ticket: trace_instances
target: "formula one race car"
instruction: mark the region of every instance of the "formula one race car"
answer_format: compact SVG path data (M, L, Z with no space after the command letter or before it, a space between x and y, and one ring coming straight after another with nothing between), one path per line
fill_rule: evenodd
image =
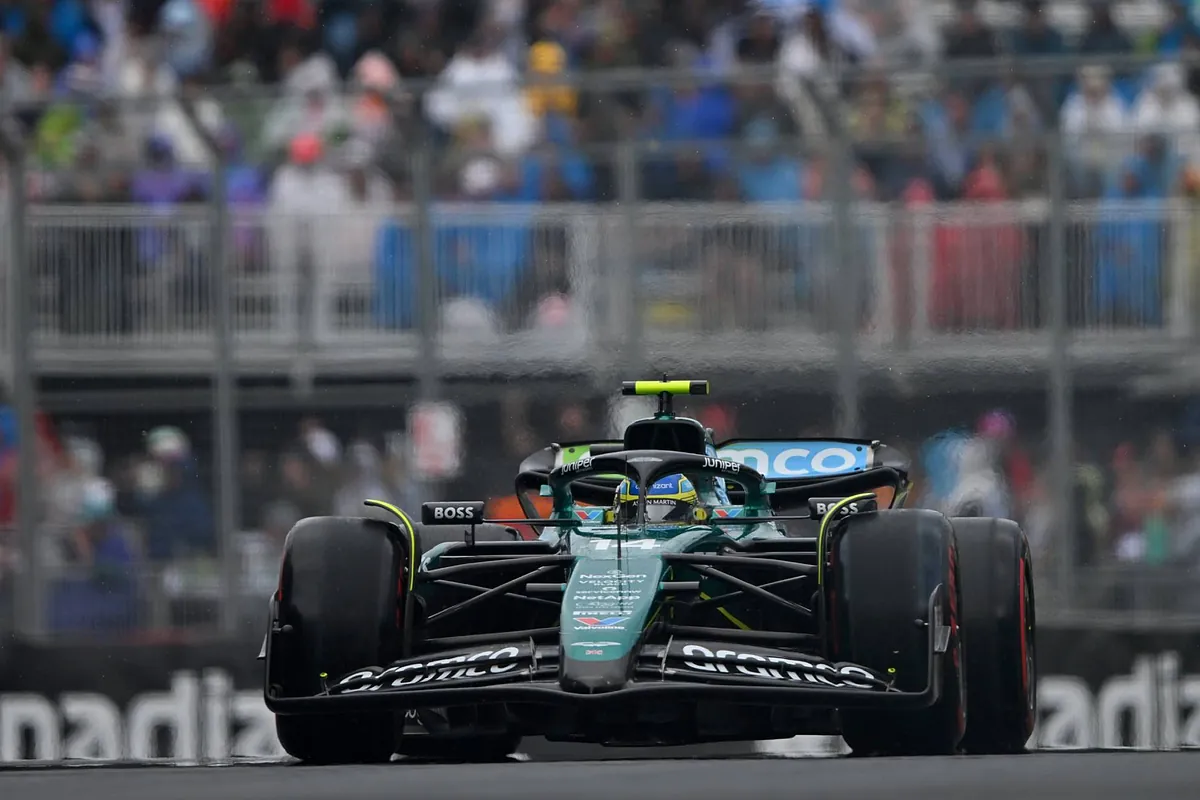
M671 410L674 394L708 394L707 381L626 382L624 393L659 397L659 413L629 425L622 441L554 445L525 459L515 482L528 520L485 520L483 502L426 502L419 525L401 508L370 500L394 515L394 523L367 518L309 518L297 523L287 537L263 649L266 700L286 752L302 760L325 763L387 761L395 752L473 760L503 758L516 749L522 736L623 746L674 745L838 733L859 754L1013 753L1023 751L1033 729L1036 701L1035 614L1030 553L1022 530L1012 521L980 518L949 519L934 511L900 508L909 487L907 461L894 450L870 440L712 441L711 431ZM537 540L520 540L512 524L534 525L543 532ZM530 492L552 500L550 516L538 516Z

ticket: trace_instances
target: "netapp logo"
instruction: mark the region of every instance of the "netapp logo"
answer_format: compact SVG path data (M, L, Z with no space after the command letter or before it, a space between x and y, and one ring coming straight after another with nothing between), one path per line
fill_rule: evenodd
M0 695L0 762L79 760L190 761L236 757L278 758L284 755L275 733L273 714L264 705L261 689L235 691L230 676L221 669L204 670L202 674L183 670L172 675L168 691L138 693L123 710L105 694L82 692L62 692L55 700L39 693L9 693Z

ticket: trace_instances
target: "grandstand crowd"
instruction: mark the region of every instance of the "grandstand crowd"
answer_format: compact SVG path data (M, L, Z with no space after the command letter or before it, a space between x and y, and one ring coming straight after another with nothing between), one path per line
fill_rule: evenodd
M1035 134L1060 125L1072 146L1072 190L1082 196L1142 196L1174 191L1197 152L1199 71L1171 62L1180 53L1196 53L1200 34L1187 2L1166 0L1166 20L1156 29L1126 30L1115 23L1108 3L1084 3L1089 21L1081 31L1061 32L1040 0L1023 2L1016 21L997 30L972 0L958 0L947 21L929 3L870 0L488 0L40 0L0 6L0 92L20 107L31 134L40 199L90 203L128 201L160 206L198 201L210 190L212 156L171 95L195 99L200 124L216 138L230 161L231 195L239 204L330 207L406 196L411 189L409 156L420 118L432 124L439 147L437 195L469 200L549 201L614 199L613 154L595 150L623 139L696 145L640 164L646 199L774 201L821 197L826 183L821 158L809 158L793 142L828 133L799 81L855 75L826 82L858 145L856 186L862 195L890 200L1019 198L1046 193L1045 159ZM635 87L567 86L558 77L640 67L674 69L692 80ZM1030 58L1072 55L1082 65L1050 75L1028 73L1023 65ZM1165 63L1139 70L1113 70L1105 60L1137 53L1161 54ZM994 74L952 79L954 62L996 59ZM744 67L780 70L736 85L725 76ZM898 66L924 69L894 81Z

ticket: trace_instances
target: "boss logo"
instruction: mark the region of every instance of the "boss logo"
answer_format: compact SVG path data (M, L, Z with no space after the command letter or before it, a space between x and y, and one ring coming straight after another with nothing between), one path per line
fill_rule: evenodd
M433 509L435 519L452 519L457 520L470 519L474 517L473 508L461 507L441 507Z
M432 525L462 523L473 524L483 522L484 502L474 502L458 503L452 502L431 502L422 505L422 524Z
M854 514L877 510L877 502L872 498L866 498L844 504L835 512L835 518L839 519ZM846 498L811 498L809 501L810 515L814 520L823 518Z
M737 474L740 470L740 464L734 461L709 457L705 457L703 465L706 468L715 468Z

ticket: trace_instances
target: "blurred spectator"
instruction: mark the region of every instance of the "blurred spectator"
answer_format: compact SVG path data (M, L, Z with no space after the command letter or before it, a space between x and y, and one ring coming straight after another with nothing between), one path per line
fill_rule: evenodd
M101 60L101 42L90 30L83 30L77 33L71 45L71 61L61 73L59 79L59 90L78 98L94 98L100 96L108 88L108 77L104 72Z
M1111 467L1114 479L1113 553L1118 560L1137 562L1144 560L1146 550L1146 523L1152 511L1152 492L1132 443L1127 442L1120 445L1114 454Z
M449 63L439 77L438 86L427 95L426 109L431 119L444 130L450 131L466 120L481 116L488 122L492 146L498 154L505 156L519 154L530 146L536 134L536 124L518 84L518 75L513 64L499 48L499 41L496 29L485 27L475 33Z
M826 15L813 5L805 13L799 25L783 42L780 53L780 63L787 72L795 76L808 79L828 77L832 72L850 61L850 54L831 36Z
M316 287L319 297L332 297L344 310L362 314L369 305L374 279L373 274L377 234L394 198L392 183L372 165L369 146L355 139L342 152L341 177L345 184L345 198L335 214L326 220L321 238L329 245L321 250L321 271L317 274Z
M1028 58L1041 59L1051 58L1068 54L1068 47L1062 34L1047 17L1044 0L1026 0L1024 17L1019 27L1012 33L1011 54L1018 59ZM1040 116L1048 117L1054 114L1063 101L1067 82L1062 75L1056 75L1039 73L1026 85L1038 107Z
M530 47L528 59L529 74L526 81L530 84L525 93L528 106L532 113L540 117L550 113L565 115L569 117L574 116L577 110L577 97L575 91L569 86L553 83L553 77L562 74L565 70L567 63L566 53L560 45L551 41L540 41Z
M791 152L781 134L781 124L768 119L754 119L743 128L741 141L745 149L745 156L735 161L735 175L739 186L741 198L748 202L764 202L795 201L801 199L801 193L803 176L801 162Z
M970 438L961 443L956 453L957 480L946 500L947 514L953 516L1012 518L1011 499L1003 475L997 470L987 444L978 438Z
M1108 189L1101 223L1097 228L1095 284L1096 312L1108 325L1160 325L1162 318L1161 283L1165 245L1162 221L1164 210L1160 204L1174 185L1172 178L1177 172L1170 167L1170 154L1162 137L1150 137L1142 153L1128 159Z
M930 4L920 0L899 0L899 2L885 2L875 5L876 18L882 17L876 25L876 35L880 37L877 59L882 63L915 63L921 66L930 66L940 58L943 44L941 33L935 21Z
M1017 57L1050 57L1062 55L1067 52L1067 45L1061 33L1048 19L1045 12L1045 0L1023 0L1024 16L1019 27L1012 32L1011 50Z
M1175 154L1186 162L1200 163L1200 103L1187 91L1183 69L1177 64L1160 64L1154 68L1149 81L1139 94L1132 115L1133 130L1140 135L1157 134L1163 135Z
M1017 325L1019 310L1019 289L1024 251L1024 236L1011 213L997 208L984 212L981 204L996 204L1009 198L1002 175L995 162L989 154L967 179L963 199L972 205L964 208L962 220L939 225L936 237L936 257L932 282L931 316L937 328L958 330L975 329L1012 328Z
M104 464L102 451L94 440L72 437L64 440L64 451L61 468L57 470L47 488L47 500L46 519L48 525L54 529L70 530L76 523L79 510L84 507L85 494L94 486L94 479L101 477Z
M340 83L336 67L330 57L322 52L306 55L301 42L297 37L285 41L279 52L279 70L284 92L268 115L263 133L263 143L272 156L285 152L289 144L299 136L308 134L317 137L323 145L336 144L345 134L348 124L343 104L337 93Z
M67 59L67 49L83 25L80 16L81 4L76 0L65 3L9 4L4 22L6 33L16 41L16 56L26 64L44 63L52 70L56 70L64 65Z
M928 97L919 105L918 110L929 158L929 178L939 198L956 199L962 190L964 180L974 164L977 155L978 139L972 126L971 113L971 101L963 91L951 90L946 93L941 101Z
M848 128L856 138L883 142L899 139L907 131L911 109L906 99L896 93L888 82L886 74L880 69L874 69L860 85L854 97L849 113Z
M209 493L200 482L197 465L187 438L179 429L159 426L147 434L147 448L150 458L139 466L137 474L137 508L139 516L144 520L146 555L153 562L164 562L181 558L215 554L216 539Z
M159 10L158 28L162 38L167 60L177 76L184 79L196 76L208 68L212 56L213 34L209 20L196 0L166 0Z
M1064 137L1064 154L1072 170L1072 182L1075 195L1098 196L1103 190L1110 164L1130 147L1129 134L1131 128L1123 101L1112 85L1111 70L1101 64L1086 66L1080 72L1080 91L1069 98L1062 109L1061 126Z
M1032 460L1019 438L1016 421L1012 414L1002 409L995 409L982 416L977 425L977 435L991 447L993 461L999 466L1011 495L1014 512L1020 514L1030 505L1037 481Z
M399 73L388 59L378 51L369 51L357 63L353 70L352 88L356 93L349 108L349 133L353 145L366 148L364 156L374 162L381 158L384 148L404 150L403 132L396 130L396 113L407 99L404 95Z
M1108 2L1100 2L1091 7L1090 23L1078 46L1078 55L1095 57L1100 61L1105 56L1127 56L1134 53L1134 44L1132 39L1127 33L1117 26L1112 16L1112 4ZM1113 84L1124 102L1130 102L1137 83L1132 80L1125 70L1118 70L1113 80Z
M341 219L337 212L350 202L349 184L326 159L325 146L317 133L308 132L294 136L290 148L290 160L276 171L268 190L269 237L273 271L281 284L280 292L286 292L287 281L300 280L311 287L314 273L305 271L327 263L338 250L340 243L331 233Z
M1176 54L1185 49L1189 42L1200 36L1200 27L1193 18L1193 10L1191 4L1183 0L1168 0L1163 5L1170 16L1165 26L1158 32L1154 43L1158 52L1162 54Z
M50 626L53 630L80 633L100 633L127 630L136 624L138 599L136 565L137 557L129 528L115 515L114 490L108 480L92 476L85 481L78 496L78 511L71 523L71 536L64 543L63 558L71 575L54 581L50 604Z
M979 13L978 0L956 0L958 14L955 20L944 33L945 42L944 56L948 61L961 60L976 61L998 57L1000 51L994 32L989 28ZM985 75L972 75L952 79L953 84L964 90L973 98L983 92L990 82Z
M737 57L742 63L750 65L767 65L774 64L781 48L780 27L773 17L764 11L758 11L751 15L745 25L745 29L737 44Z
M976 102L972 112L972 129L976 134L989 139L996 139L1014 143L1032 143L1039 139L1044 127L1042 113L1026 81L1022 80L1014 64L1007 64L1002 80L987 89Z
M1099 2L1090 6L1090 22L1078 46L1079 54L1087 56L1118 55L1129 54L1134 50L1130 36L1118 27L1112 17L1111 2Z

